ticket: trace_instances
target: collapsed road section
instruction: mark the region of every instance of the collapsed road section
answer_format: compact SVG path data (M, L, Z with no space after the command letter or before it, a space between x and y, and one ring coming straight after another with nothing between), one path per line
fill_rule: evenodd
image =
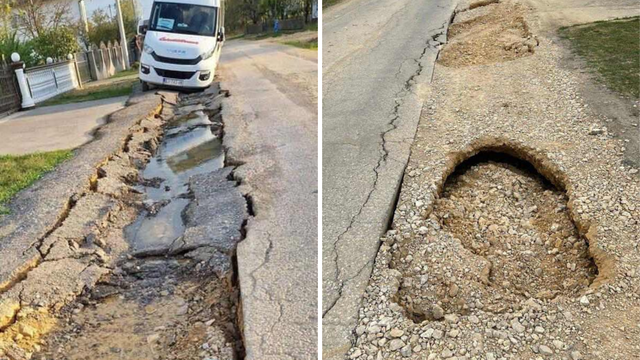
M452 23L451 42L444 47L435 70L432 87L424 93L424 106L391 228L384 236L360 311L355 341L348 354L349 359L546 359L631 359L640 352L640 242L640 180L637 169L625 162L625 141L603 130L602 121L578 93L580 75L558 66L564 52L553 39L540 34L535 22L530 22L531 10L514 1L477 1L479 5L460 8Z
M31 266L7 285L2 294L2 321L0 333L0 355L12 360L32 359L80 359L89 358L112 359L190 359L195 356L228 359L242 358L244 352L238 325L238 292L235 275L235 246L242 238L249 209L232 176L233 169L225 166L222 144L223 126L220 113L223 99L229 94L214 86L203 93L178 98L175 94L163 93L163 107L130 127L117 148L96 166L83 187L71 196L57 221L33 246L40 255Z

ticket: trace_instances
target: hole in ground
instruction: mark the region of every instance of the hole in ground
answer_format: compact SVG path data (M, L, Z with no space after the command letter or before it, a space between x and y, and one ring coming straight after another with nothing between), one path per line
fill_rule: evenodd
M528 162L504 153L484 151L460 163L446 181L440 198L435 201L432 213L427 220L430 229L401 244L394 256L392 267L398 269L403 275L398 301L414 321L440 320L443 313L467 314L477 310L499 313L518 306L529 298L552 299L558 296L576 296L593 282L598 273L598 268L589 254L589 243L580 234L570 216L567 206L568 197L563 189L558 189Z

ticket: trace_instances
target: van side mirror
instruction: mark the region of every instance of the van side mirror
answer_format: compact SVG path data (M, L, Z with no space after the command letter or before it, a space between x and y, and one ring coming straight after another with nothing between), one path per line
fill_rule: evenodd
M144 35L147 33L149 25L149 21L148 20L144 20L138 27L138 33L142 35Z
M217 40L220 42L224 42L225 41L225 37L224 28L223 26L218 32Z

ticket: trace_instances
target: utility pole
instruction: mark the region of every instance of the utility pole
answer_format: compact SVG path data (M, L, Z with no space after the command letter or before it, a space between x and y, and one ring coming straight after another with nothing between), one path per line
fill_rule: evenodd
M136 17L136 21L137 21L142 19L142 12L140 8L140 3L139 5L138 0L131 0L134 10L135 15Z
M120 0L116 0L117 19L120 33L121 40L120 44L122 48L123 52L123 59L125 63L125 70L130 68L129 60L128 47L128 42L126 38L126 35L123 21L123 17L120 2Z
M85 4L84 0L78 0L79 11L80 13L82 22L83 22L85 33L87 33L89 32L88 21L87 17Z

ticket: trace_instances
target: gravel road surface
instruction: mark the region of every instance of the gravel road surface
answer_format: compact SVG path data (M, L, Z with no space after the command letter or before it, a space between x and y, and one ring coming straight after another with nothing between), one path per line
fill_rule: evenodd
M429 83L438 48L445 38L445 30L455 4L444 0L421 2L398 0L383 2L367 0L356 0L332 7L324 13L323 28L323 255L323 357L327 359L340 359L350 347L360 301L371 272L372 264L379 245L379 236L386 230L396 195L409 154L409 148L414 136L422 105L418 95L422 87Z

